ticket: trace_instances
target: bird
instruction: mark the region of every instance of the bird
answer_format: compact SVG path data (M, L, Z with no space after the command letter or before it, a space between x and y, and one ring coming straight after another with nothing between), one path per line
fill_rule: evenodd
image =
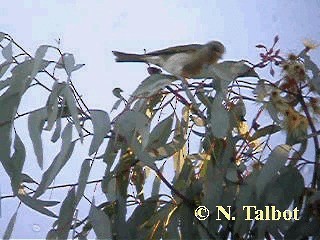
M200 78L202 71L207 67L218 62L222 57L225 52L225 46L221 42L217 41L211 41L205 44L195 44L181 45L167 48L143 54L138 54L128 53L116 51L111 51L116 57L115 62L142 62L155 65L161 68L167 72L177 77L188 78Z

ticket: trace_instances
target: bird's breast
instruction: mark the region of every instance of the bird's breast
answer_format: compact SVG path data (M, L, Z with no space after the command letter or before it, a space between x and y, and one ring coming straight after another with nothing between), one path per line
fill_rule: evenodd
M193 61L192 54L182 53L176 53L168 58L167 60L163 62L163 64L162 68L168 72L169 72L175 75L181 75L183 69L185 65L189 64Z

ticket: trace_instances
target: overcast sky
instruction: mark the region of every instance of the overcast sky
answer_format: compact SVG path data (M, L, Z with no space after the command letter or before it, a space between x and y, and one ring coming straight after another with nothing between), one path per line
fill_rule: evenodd
M320 42L320 0L244 1L185 0L131 1L102 1L49 0L45 1L27 0L8 0L1 3L0 12L0 31L8 33L29 52L34 53L38 46L42 44L48 44L55 45L55 39L61 39L61 47L63 51L73 53L77 63L86 63L85 67L75 73L73 79L77 88L90 108L100 108L109 112L115 100L111 92L114 87L121 87L127 95L135 89L141 80L147 76L145 64L123 64L115 63L111 50L117 50L139 52L154 50L179 44L198 43L205 43L211 40L219 40L225 44L227 52L224 58L234 60L247 59L253 62L259 61L255 45L259 43L271 44L275 35L279 35L281 48L285 53L296 52L302 49L302 40L311 39ZM13 238L43 238L52 222L48 218L38 217L33 211L23 207L23 212L19 214ZM2 218L0 218L0 236L17 205L10 204L8 200L3 200L2 205ZM3 195L10 193L3 183L7 178L3 177L4 171L0 165L1 190ZM311 54L319 64L320 49ZM26 222L25 214L29 214Z

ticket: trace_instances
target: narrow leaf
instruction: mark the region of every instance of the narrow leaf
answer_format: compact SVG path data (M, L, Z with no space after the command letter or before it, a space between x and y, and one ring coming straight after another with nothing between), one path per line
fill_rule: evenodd
M135 91L133 92L132 97L142 96L144 97L148 97L153 95L157 93L166 86L170 85L173 81L177 80L177 78L173 76L169 75L161 74L154 74L144 79ZM129 101L130 103L130 98Z
M172 114L156 125L150 134L148 143L147 148L154 148L166 143L171 133L171 129L173 121L173 114Z
M56 142L60 137L62 125L61 120L61 118L57 118L59 119L56 119L56 126L53 134L51 138L52 143L53 142Z
M83 137L82 128L81 128L78 114L78 110L77 108L75 99L71 89L70 90L70 86L66 86L64 89L63 94L67 102L67 105L70 112L72 116L73 121L80 137L82 143L83 140Z
M258 139L267 135L271 135L281 130L281 127L277 125L272 124L267 126L266 126L257 130L250 138L250 141L254 141L254 140Z
M13 229L15 224L18 211L18 209L17 209L11 218L8 224L4 234L3 237L3 239L10 239L11 237L11 233L12 235Z
M41 69L41 64L46 53L49 46L45 45L41 45L36 51L34 59L34 66L32 72L30 76L31 79L33 79Z
M111 223L108 216L105 213L94 206L94 199L93 199L91 207L89 214L89 218L93 226L93 228L97 238L100 239L111 239L112 235L111 228L110 229Z
M105 111L99 110L90 110L90 115L93 126L93 130L94 134L89 150L89 155L91 155L96 152L97 152L104 138L111 128L111 125L109 116Z
M77 205L81 199L85 190L85 188L87 184L87 182L91 168L90 163L90 159L85 159L82 164L80 174L78 180L78 185L76 195L76 201L75 205Z
M44 129L50 131L52 128L57 118L58 114L58 105L59 95L61 95L61 93L66 86L64 83L61 83L55 82L52 88L51 94L50 94L46 104L48 115L47 125Z
M270 154L266 163L262 169L257 179L256 184L256 189L258 197L263 193L265 187L277 173L286 163L288 159L289 152L291 148L289 145L283 144L282 145L278 145Z
M216 96L212 104L211 103L210 114L210 120L212 132L213 135L218 138L223 138L227 135L229 128L230 122L229 118L229 114L228 112L222 104L222 99L218 96Z
M61 207L60 210L59 219L58 217L57 231L59 239L66 239L68 238L68 234L70 230L73 219L73 214L74 216L76 198L75 197L75 188L73 187L68 193L68 194L63 202Z
M60 152L57 155L50 166L47 170L43 175L42 179L34 195L34 198L36 198L43 194L47 188L52 182L56 176L69 159L72 153L74 148L75 142L71 142L72 138L72 124L68 123L64 130L62 134L62 143Z
M34 152L37 158L38 165L39 165L42 170L43 168L43 149L41 135L45 121L47 118L47 109L45 108L41 108L29 114L28 119L28 127L29 133L33 146Z
M64 53L66 54L63 54L62 59L63 57L63 61L64 67L68 76L70 77L73 70L74 69L75 61L73 54L68 53Z
M12 167L12 169L11 182L13 189L14 192L17 193L21 183L21 174L24 163L25 162L26 152L24 145L17 133L15 134L14 147L14 153L11 158L10 160L10 164Z
M12 59L12 53L13 55L12 46L12 41L10 41L2 50L2 54L4 58L8 61L11 61Z
M10 61L6 60L6 61L0 64L0 78L4 75L11 65L12 63L12 61ZM2 82L4 81L1 81L0 84L0 90L6 86L3 87L1 83ZM10 79L10 78L8 78L7 80L9 83Z
M40 200L29 197L31 196L26 195L18 194L18 198L26 205L31 208L37 211L38 212L51 217L57 217L56 214L55 214L49 210L45 208L43 202Z

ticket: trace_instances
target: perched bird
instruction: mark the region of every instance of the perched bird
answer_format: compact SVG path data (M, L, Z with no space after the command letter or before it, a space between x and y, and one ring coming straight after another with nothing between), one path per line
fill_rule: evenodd
M212 41L205 44L194 44L171 47L164 49L143 54L134 54L115 51L112 51L116 58L116 62L143 62L156 65L160 67L169 73L174 75L178 77L189 78L197 78L197 76L201 75L202 70L208 66L216 63L221 58L225 51L225 47L221 42L217 41Z

